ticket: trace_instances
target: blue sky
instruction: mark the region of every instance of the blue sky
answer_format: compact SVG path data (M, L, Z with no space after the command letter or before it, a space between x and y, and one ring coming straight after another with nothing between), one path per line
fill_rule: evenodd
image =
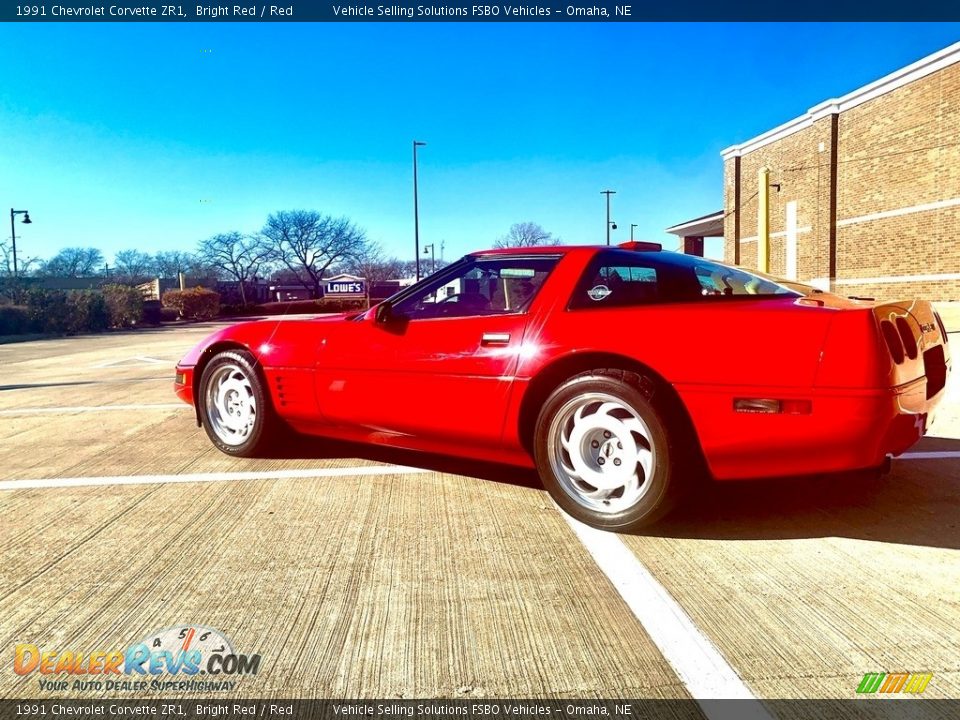
M637 223L636 236L676 245L664 227L722 208L722 149L791 119L822 100L843 94L958 40L958 24L811 24L331 23L306 24L165 24L75 23L0 24L0 207L30 210L34 224L18 227L18 252L47 258L63 246L98 246L109 259L119 249L191 249L204 237L227 230L256 231L274 210L304 208L350 217L393 255L413 257L411 140L427 141L420 153L421 244L446 242L446 259L488 246L514 222L536 221L569 243L604 240L605 205L600 190L613 188L614 241L628 239L630 223Z

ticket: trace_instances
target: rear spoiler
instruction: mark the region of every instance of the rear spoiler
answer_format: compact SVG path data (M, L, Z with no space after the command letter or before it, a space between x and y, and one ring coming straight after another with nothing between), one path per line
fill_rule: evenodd
M663 246L659 243L644 241L630 241L619 244L618 247L627 250L642 251L661 251Z

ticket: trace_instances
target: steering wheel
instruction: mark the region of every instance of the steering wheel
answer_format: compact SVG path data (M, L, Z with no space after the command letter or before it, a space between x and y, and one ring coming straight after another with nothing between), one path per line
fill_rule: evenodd
M457 293L452 295L449 295L436 304L437 308L437 315L442 316L455 314L459 309L468 310L482 310L487 309L491 306L489 300L481 294L475 293Z

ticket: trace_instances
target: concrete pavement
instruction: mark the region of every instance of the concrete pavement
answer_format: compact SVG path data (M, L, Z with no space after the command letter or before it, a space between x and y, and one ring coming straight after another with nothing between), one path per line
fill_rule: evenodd
M960 522L960 387L954 374L947 406L912 459L896 461L891 476L881 481L758 483L717 486L645 536L621 536L629 556L610 576L551 502L533 474L513 468L313 441L294 440L276 459L238 460L218 453L171 391L175 360L213 328L213 324L0 346L0 697L76 697L84 693L40 690L38 672L19 677L12 668L17 643L85 653L126 647L165 628L200 625L221 630L239 651L262 655L258 674L236 677L235 697L690 697L700 686L684 672L696 662L660 638L656 616L632 607L629 593L659 587L694 629L670 631L698 633L749 692L760 698L851 697L866 672L933 672L925 697L960 697ZM157 693L91 690L90 696L151 697ZM630 584L645 572L652 585ZM78 486L55 486L65 477Z

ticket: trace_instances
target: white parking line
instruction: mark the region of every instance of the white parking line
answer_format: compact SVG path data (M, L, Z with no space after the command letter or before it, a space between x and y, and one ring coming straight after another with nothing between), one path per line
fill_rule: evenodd
M44 407L24 408L0 410L0 416L9 416L39 414L53 414L88 413L106 411L155 410L192 410L192 406L182 403L158 403L154 404L135 404L91 406Z
M0 490L13 490L97 486L185 483L200 483L257 480L311 479L331 477L342 477L378 475L413 474L433 472L429 470L396 465L366 465L344 468L324 468L260 471L187 474L56 478L0 481Z
M917 460L940 459L960 459L960 451L930 451L928 452L922 452L906 453L894 459L896 460Z
M746 686L719 651L697 627L680 606L616 534L594 529L581 523L561 511L563 516L636 617L708 718L730 717L730 710L710 703L713 699L738 699L755 701L737 707L737 717L768 720L772 717Z

